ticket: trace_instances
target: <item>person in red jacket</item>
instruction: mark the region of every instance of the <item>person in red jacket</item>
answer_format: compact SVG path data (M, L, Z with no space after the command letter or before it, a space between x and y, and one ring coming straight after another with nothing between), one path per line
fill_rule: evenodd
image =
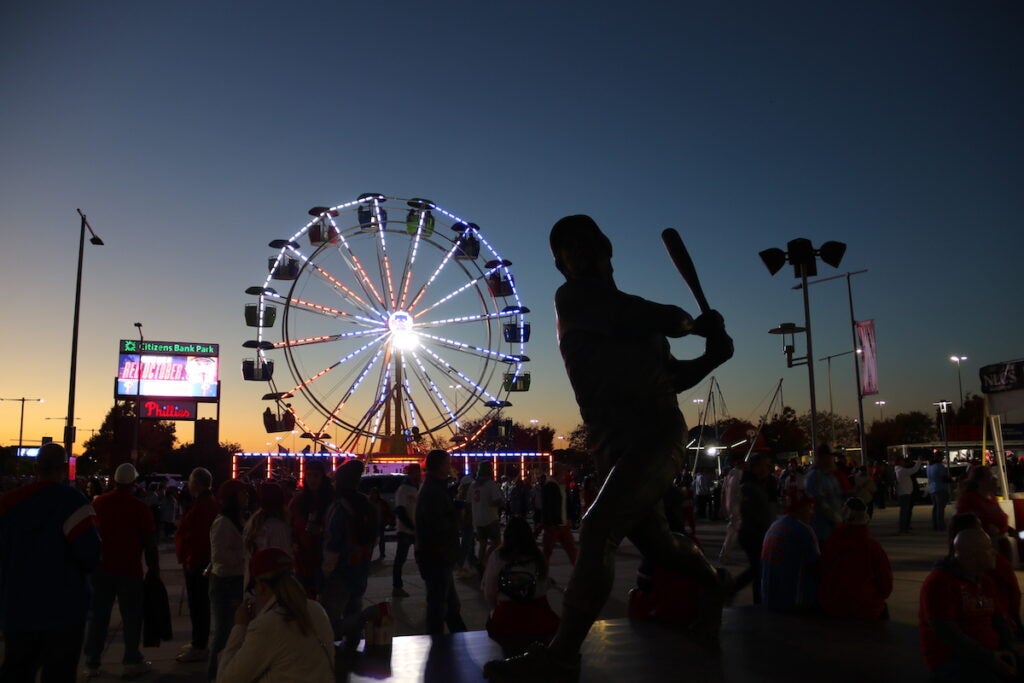
M996 553L995 566L989 573L996 586L1000 609L1005 615L1016 634L1024 634L1021 617L1022 594L1018 580L1012 564L1004 555ZM983 529L981 520L973 513L961 513L953 516L948 527L948 557L952 557L954 553L954 541L958 533L967 529Z
M195 501L183 516L175 536L175 548L178 561L183 567L192 628L191 641L184 646L176 658L179 662L207 661L207 650L210 632L211 612L209 597L209 582L207 570L211 560L210 529L221 508L212 493L212 475L206 468L197 467L191 472L188 482L189 491Z
M995 549L1008 560L1012 559L1012 546L1009 535L1008 515L1001 509L995 497L999 491L999 484L990 467L974 467L966 479L963 493L959 497L956 504L957 514L974 513L981 522L982 528L992 538Z
M865 503L860 498L852 497L846 501L842 510L843 520L828 537L823 546L821 561L821 575L819 587L819 602L825 614L836 617L860 619L883 619L889 617L886 601L893 589L893 576L890 562L881 544L870 536L867 525L869 520Z

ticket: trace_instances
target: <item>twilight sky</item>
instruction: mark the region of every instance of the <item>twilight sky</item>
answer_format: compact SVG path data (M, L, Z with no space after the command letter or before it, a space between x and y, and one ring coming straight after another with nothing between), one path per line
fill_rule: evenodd
M531 392L516 395L508 415L523 423L535 418L566 434L580 421L555 345L551 299L561 280L546 249L551 223L569 213L590 213L614 242L617 283L623 290L697 310L660 244L661 228L677 226L693 255L711 303L722 312L736 341L736 357L716 373L730 415L757 422L780 377L785 401L802 413L809 407L806 368L787 369L772 327L804 318L791 267L771 277L756 254L799 237L850 245L839 270L819 263L819 277L868 268L852 280L856 318L876 320L880 394L864 398L866 419L908 410L930 411L933 400L957 399L957 373L950 355L963 355L963 390L978 393L978 367L1024 356L1019 257L1024 199L1024 6L1011 2L697 3L384 1L372 2L3 2L0 12L0 272L4 287L1 398L44 397L46 404L25 404L25 442L60 433L66 410L80 207L106 246L86 245L76 411L80 445L111 407L119 339L136 337L135 321L143 322L146 339L219 343L224 370L221 439L264 450L262 386L240 380L246 288L265 279L268 241L295 233L312 205L337 205L370 190L397 197L426 197L481 226L515 271L523 302L532 309ZM840 279L810 289L816 358L851 350L845 282ZM856 415L852 361L847 355L831 361L835 411ZM17 442L19 404L0 402L0 444ZM707 383L679 397L690 424L698 422L692 399L706 395ZM817 363L819 409L829 405L826 363ZM700 353L698 341L678 340L672 347L681 358ZM191 425L179 423L179 440L192 441Z

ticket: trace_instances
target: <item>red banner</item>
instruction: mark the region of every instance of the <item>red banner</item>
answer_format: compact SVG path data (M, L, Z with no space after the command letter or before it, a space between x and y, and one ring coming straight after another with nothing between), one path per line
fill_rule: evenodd
M860 354L860 367L861 395L865 396L878 394L878 384L875 328L873 319L869 320L857 321L855 326Z

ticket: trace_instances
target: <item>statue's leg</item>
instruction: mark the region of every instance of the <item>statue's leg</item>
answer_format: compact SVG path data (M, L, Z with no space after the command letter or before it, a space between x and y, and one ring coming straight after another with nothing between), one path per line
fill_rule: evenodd
M676 472L677 460L664 447L658 452L623 439L621 443L626 444L608 473L594 502L582 520L578 556L566 590L561 625L550 645L553 652L567 656L578 652L590 628L604 606L614 582L615 553L622 540L641 522L651 516L653 510L658 507Z

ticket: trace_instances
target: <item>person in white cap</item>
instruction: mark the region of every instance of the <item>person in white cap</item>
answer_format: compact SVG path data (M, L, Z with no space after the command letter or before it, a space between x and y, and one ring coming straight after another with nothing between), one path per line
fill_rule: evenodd
M159 576L156 529L153 515L146 504L133 495L138 473L132 463L122 463L114 473L115 489L96 498L93 503L98 518L102 545L100 563L91 578L93 592L92 617L87 626L84 650L85 660L85 676L99 676L101 660L115 597L118 602L122 619L125 648L123 658L123 677L132 678L148 672L152 667L144 658L139 648L143 618L143 582L142 559L144 554L149 573Z

